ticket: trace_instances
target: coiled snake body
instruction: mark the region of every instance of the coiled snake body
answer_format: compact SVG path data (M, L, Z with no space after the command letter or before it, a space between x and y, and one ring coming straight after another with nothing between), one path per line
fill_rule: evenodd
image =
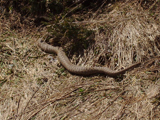
M56 53L61 64L70 72L74 74L81 75L85 75L83 76L89 75L100 74L104 74L110 76L115 77L121 74L123 74L128 70L136 67L140 65L141 64L140 62L132 65L131 66L119 71L114 71L106 67L92 67L78 66L71 63L66 55L63 51L62 48L58 47L55 47L46 43L47 42L43 42L42 39L39 39L38 41L38 45L42 50L43 51L47 53Z

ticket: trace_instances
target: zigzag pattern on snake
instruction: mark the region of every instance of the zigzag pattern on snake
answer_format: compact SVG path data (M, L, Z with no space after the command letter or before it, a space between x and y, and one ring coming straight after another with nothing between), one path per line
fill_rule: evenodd
M47 53L53 54L51 53L56 53L61 64L70 72L74 74L85 76L88 75L100 74L104 74L112 77L115 77L121 74L123 74L130 69L132 69L140 65L141 63L141 62L131 65L131 66L119 71L115 71L110 69L106 67L92 67L78 66L71 63L66 55L63 51L61 47L57 47L50 45L45 42L44 43L41 37L38 41L38 45L41 49L43 51Z

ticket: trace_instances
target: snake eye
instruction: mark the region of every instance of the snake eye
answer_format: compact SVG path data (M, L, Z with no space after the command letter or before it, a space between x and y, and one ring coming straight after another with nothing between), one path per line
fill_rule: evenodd
M41 38L37 41L42 42L43 42L42 38Z

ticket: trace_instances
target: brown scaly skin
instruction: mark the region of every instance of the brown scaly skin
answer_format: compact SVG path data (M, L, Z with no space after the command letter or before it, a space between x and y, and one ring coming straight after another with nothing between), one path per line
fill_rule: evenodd
M85 76L88 75L100 74L104 74L112 77L117 77L119 75L123 74L130 69L132 69L140 65L141 63L141 62L131 65L131 66L119 71L114 71L106 67L92 67L78 66L71 63L66 55L63 51L62 48L58 47L55 47L48 44L42 41L41 37L38 41L38 45L44 52L52 54L52 53L56 53L61 64L70 72L74 74Z

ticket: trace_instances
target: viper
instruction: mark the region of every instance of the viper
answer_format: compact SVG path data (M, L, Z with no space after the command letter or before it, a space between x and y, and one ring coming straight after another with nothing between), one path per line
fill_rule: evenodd
M61 47L59 47L53 46L43 41L41 37L38 41L38 45L41 49L43 51L47 53L54 54L52 53L56 53L58 57L58 59L63 66L71 73L84 76L89 75L100 74L104 74L112 77L116 77L117 76L125 73L125 72L138 66L142 63L140 62L139 62L128 67L124 69L119 71L115 71L110 69L106 67L93 67L79 66L72 64L66 55Z

